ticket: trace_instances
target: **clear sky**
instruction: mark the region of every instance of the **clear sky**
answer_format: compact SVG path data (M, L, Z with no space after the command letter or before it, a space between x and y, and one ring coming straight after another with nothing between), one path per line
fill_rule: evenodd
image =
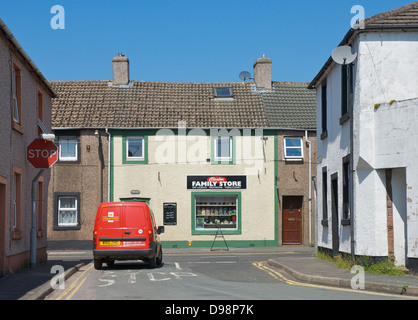
M112 78L111 58L121 52L130 58L130 80L176 82L239 82L239 73L245 70L252 74L253 62L264 54L273 61L273 81L309 82L314 78L349 29L352 17L351 8L355 5L363 5L367 17L411 3L413 0L270 0L116 0L0 0L0 16L15 36L21 45L48 80L108 80ZM51 29L51 20L56 15L50 12L53 5L61 5L65 11L65 29Z

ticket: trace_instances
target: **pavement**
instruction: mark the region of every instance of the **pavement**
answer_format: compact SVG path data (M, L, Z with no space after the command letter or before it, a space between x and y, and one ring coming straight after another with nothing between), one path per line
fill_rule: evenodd
M83 266L92 261L91 242L75 242L53 243L48 244L48 261L33 268L0 277L0 300L42 300L53 291L51 284L51 280L58 277L58 271L50 272L54 266L62 266L65 280L75 273ZM164 255L199 254L204 254L265 253L274 254L267 262L270 266L278 269L290 275L298 281L305 283L351 289L351 284L353 277L360 277L344 269L340 269L330 262L314 257L315 249L307 247L250 248L229 248L229 251L222 250L222 248L212 251L208 248L190 248L164 248ZM418 275L393 276L364 273L364 280L365 288L360 290L409 296L418 298Z

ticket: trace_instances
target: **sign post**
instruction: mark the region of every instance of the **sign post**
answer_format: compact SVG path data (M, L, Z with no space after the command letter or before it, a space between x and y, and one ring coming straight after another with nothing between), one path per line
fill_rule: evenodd
M49 140L39 139L35 139L27 148L27 160L36 168L41 169L32 181L31 198L32 196L32 220L30 236L30 264L32 268L36 265L36 256L37 245L36 224L36 183L39 178L42 174L44 170L49 168L57 162L58 158L58 148L53 142Z

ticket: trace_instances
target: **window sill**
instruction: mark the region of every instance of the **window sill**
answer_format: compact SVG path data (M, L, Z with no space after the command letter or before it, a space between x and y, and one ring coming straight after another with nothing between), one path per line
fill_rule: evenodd
M73 161L67 160L57 160L59 161L55 164L63 164L67 165L68 164L70 165L75 164L73 165L80 164L81 162L81 160L79 159L77 160L71 160Z
M343 114L339 120L339 124L342 125L350 119L350 113L348 112L347 111L344 115Z
M285 163L301 163L305 160L302 158L285 158L284 161L285 159Z
M81 228L81 226L79 225L75 226L54 226L53 229L54 231L58 231L75 230L80 230Z
M206 230L192 230L192 235L216 235L217 233L217 229L210 229ZM218 228L221 229L223 235L238 235L242 234L240 230L233 230L223 229L222 227Z
M23 135L24 135L24 129L22 125L14 121L12 123L12 129L18 132Z
M133 160L123 159L123 164L148 164L148 161L146 160Z
M347 226L351 225L351 220L349 219L342 219L341 221L341 225L343 226Z
M23 238L24 237L24 233L21 231L13 231L12 234L12 240L19 240Z
M215 160L210 163L213 165L234 165L235 163L234 161L230 161L226 160L223 161L219 160L220 161Z

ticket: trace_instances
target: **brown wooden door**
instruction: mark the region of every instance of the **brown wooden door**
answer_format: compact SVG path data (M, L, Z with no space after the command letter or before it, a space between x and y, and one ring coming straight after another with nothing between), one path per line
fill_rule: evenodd
M297 245L302 243L302 208L302 203L303 197L299 196L284 196L283 199L283 245Z

